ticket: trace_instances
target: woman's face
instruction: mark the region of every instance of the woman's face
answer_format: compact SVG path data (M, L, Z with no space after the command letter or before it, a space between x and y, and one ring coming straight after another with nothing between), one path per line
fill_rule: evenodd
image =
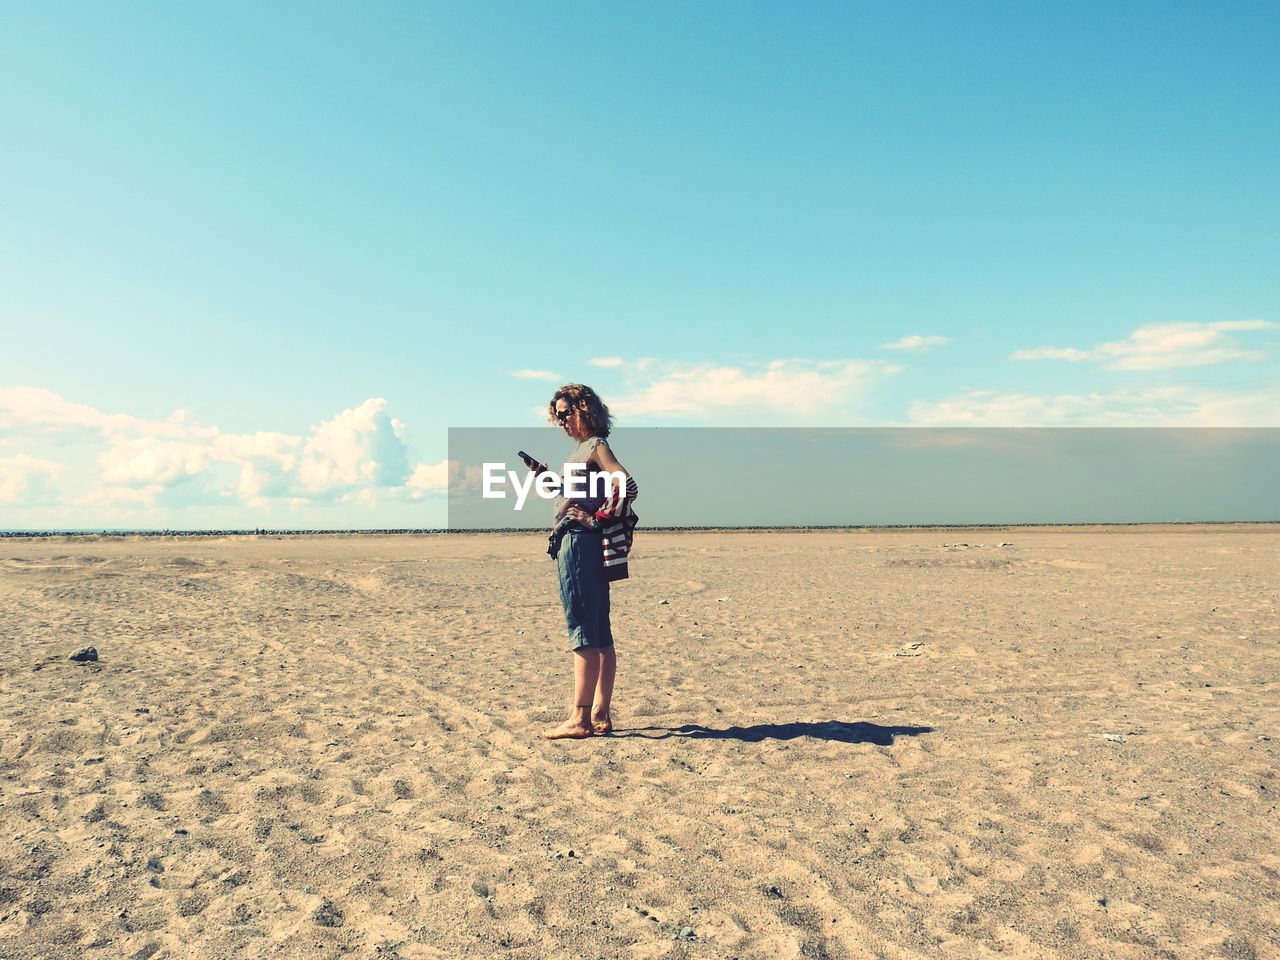
M576 440L585 440L589 435L581 412L569 399L561 398L556 401L556 412L560 425L567 435Z

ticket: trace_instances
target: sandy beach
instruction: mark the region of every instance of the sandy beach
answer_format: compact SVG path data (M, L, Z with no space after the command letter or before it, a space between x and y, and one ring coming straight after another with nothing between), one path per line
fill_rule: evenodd
M0 958L440 957L977 958L983 957L1260 958L1280 956L1280 724L1280 526L638 533L631 578L612 590L619 665L615 736L549 744L537 733L565 713L571 666L552 565L539 534L0 540ZM75 664L67 656L91 645L100 661Z

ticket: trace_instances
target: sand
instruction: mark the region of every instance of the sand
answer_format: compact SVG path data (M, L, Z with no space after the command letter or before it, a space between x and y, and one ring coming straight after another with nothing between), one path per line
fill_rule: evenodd
M0 541L0 950L2 958L426 957L1280 957L1280 783L1275 776L1280 738L1280 527L1234 527L638 534L632 579L613 588L620 665L615 737L549 744L536 735L565 712L570 664L552 567L539 535ZM91 644L100 662L77 665L67 655Z

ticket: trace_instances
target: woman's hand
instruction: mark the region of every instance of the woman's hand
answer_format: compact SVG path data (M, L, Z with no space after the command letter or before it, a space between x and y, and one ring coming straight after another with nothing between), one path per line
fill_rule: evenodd
M598 522L592 513L590 514L576 506L571 506L565 511L565 516L580 523L585 526L593 529L598 527Z

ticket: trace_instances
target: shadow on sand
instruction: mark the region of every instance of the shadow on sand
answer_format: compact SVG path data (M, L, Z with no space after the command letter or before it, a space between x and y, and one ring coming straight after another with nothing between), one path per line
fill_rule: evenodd
M677 727L631 727L611 734L616 738L634 737L648 739L664 739L675 737L703 739L736 740L755 743L770 739L789 740L805 737L843 743L869 743L881 746L891 746L896 736L916 736L932 732L934 728L926 726L885 726L868 722L843 722L833 721L758 724L744 727L739 726L717 729L697 724L688 724Z

